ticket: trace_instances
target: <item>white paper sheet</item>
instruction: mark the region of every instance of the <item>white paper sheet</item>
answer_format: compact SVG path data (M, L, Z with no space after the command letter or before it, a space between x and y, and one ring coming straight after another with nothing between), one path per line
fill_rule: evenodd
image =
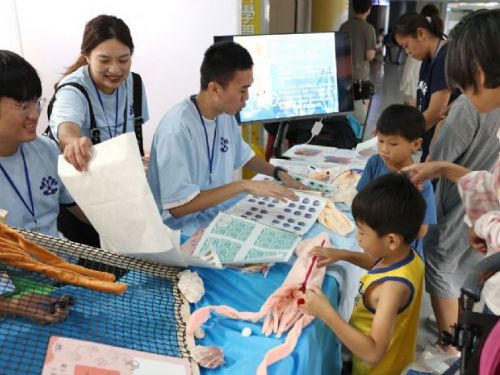
M92 158L89 163L87 172L79 172L60 155L58 162L58 172L65 186L100 235L102 248L118 253L170 265L186 266L188 265L211 266L209 262L194 257L179 250L180 232L172 230L164 225L146 179L138 147L134 133L127 133L94 146Z

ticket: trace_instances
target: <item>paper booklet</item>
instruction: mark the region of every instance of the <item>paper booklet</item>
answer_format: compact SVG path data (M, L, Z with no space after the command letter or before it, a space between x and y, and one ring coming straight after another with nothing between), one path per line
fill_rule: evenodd
M191 375L191 368L188 360L164 355L160 355L75 339L53 336L49 340L44 364L41 375L166 375Z

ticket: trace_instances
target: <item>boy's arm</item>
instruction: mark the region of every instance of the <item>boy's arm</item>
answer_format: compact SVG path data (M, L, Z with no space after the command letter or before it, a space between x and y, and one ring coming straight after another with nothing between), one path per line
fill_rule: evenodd
M397 312L408 300L410 294L408 287L399 282L386 281L379 287L384 289L380 291L375 315L370 332L366 335L355 328L341 318L339 314L335 311L319 288L314 287L308 290L304 307L305 312L318 317L324 321L335 333L340 340L354 355L370 365L374 365L380 362L385 354L393 334Z
M346 261L364 269L368 270L372 269L375 262L374 259L369 256L365 253L356 252L347 250L332 248L326 248L317 246L313 248L309 253L310 256L318 256L318 267L328 266L326 265L340 261Z

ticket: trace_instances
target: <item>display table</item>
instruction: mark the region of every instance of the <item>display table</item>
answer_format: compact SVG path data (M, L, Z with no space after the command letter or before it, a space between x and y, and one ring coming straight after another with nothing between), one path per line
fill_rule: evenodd
M224 351L226 364L216 369L202 369L203 374L254 374L267 351L283 342L286 336L277 339L274 335L266 337L260 332L262 324L230 319L212 314L211 318L202 326L206 336L201 340L197 340L198 344L206 346L218 346ZM266 299L280 286L287 275L291 266L287 264L278 264L271 268L266 278L260 273L246 273L233 269L217 270L196 268L205 285L206 293L200 302L192 306L192 311L207 305L227 305L241 311L258 311ZM269 367L268 374L340 374L341 366L340 344L333 332L319 319L315 319L311 324L304 329L295 349L291 355ZM348 317L352 309L354 298L358 289L359 276L363 270L346 262L341 262L329 268L322 287L323 291L335 308L341 311L343 316ZM323 231L328 232L333 246L354 249L356 248L354 234L344 237L339 236L316 223L306 237L312 237ZM242 337L241 332L244 327L250 327L253 334L249 337Z

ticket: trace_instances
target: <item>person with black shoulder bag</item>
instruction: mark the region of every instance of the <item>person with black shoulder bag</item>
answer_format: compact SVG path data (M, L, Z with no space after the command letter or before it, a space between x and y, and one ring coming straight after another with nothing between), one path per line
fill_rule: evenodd
M49 126L46 131L46 135L56 140L63 152L64 158L79 171L86 171L92 152L92 146L101 142L131 131L135 132L139 148L144 161L144 153L142 131L142 124L148 120L149 116L144 87L140 76L130 71L134 47L129 28L122 20L114 16L100 15L89 21L85 27L81 48L81 55L73 65L69 67L64 76L56 86L56 91L48 106ZM61 208L58 220L59 230L70 240L99 247L99 237L94 228L81 222L70 213Z
M374 93L374 86L370 79L370 62L375 59L377 46L375 29L371 24L367 22L367 18L371 11L372 4L371 0L352 0L352 5L354 12L354 16L340 26L339 32L350 32L351 40L351 44L353 71L353 97L355 101L355 112L359 122L365 123L368 113L370 100ZM363 101L361 106L359 101Z

